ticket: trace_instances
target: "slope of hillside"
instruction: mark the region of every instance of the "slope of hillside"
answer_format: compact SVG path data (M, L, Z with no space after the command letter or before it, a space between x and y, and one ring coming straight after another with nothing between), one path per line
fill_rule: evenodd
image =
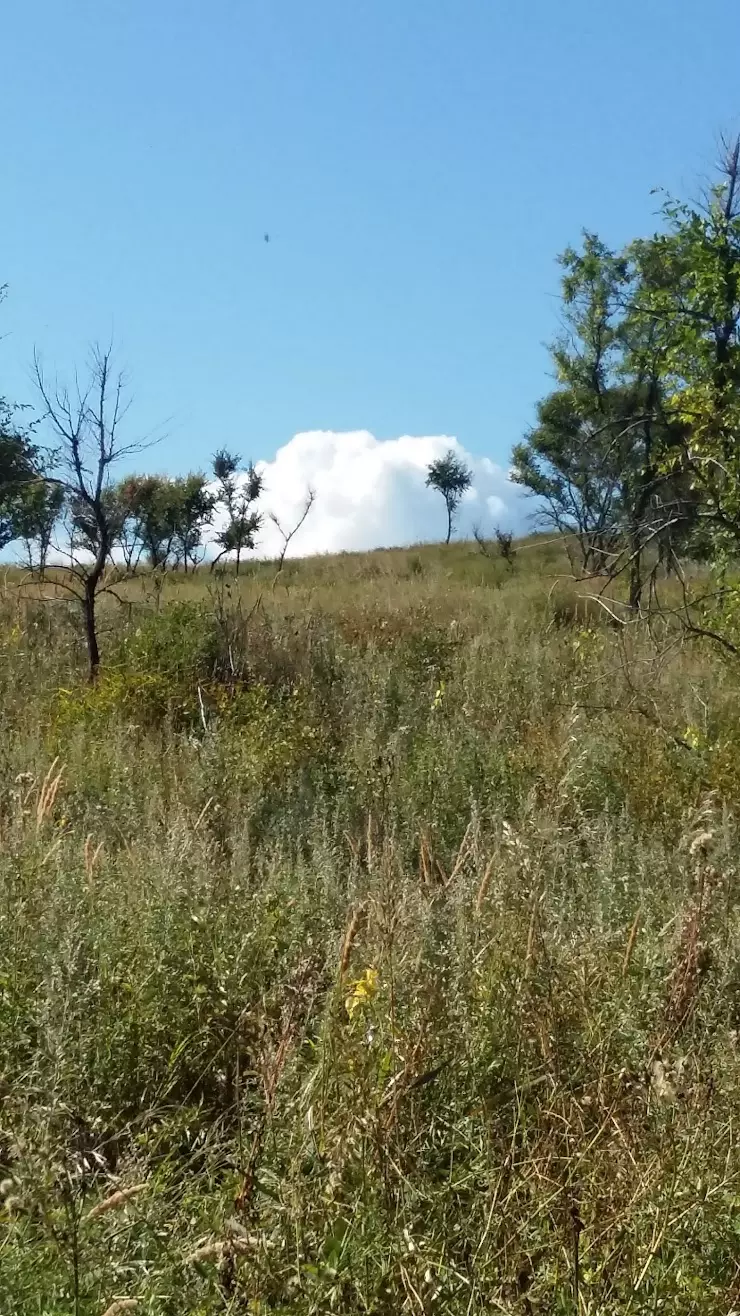
M740 774L737 665L672 628L617 621L570 579L559 544L520 544L513 566L484 558L475 545L433 546L254 567L240 576L140 577L103 614L103 669L96 685L85 683L78 618L64 599L34 599L9 572L0 603L0 1111L0 1309L7 1314L210 1313L711 1313L740 1304L737 1255L740 978L735 807Z

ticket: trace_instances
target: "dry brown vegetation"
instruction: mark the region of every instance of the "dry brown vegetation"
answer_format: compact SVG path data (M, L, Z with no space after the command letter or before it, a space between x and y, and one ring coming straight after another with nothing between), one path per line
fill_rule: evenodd
M0 1309L9 1316L256 1313L717 1313L740 1306L738 842L734 811L740 773L737 663L675 631L618 623L565 578L558 546L531 542L508 568L467 544L287 563L278 580L267 564L240 578L139 577L102 617L103 670L96 685L86 683L77 614L33 596L10 571L0 603Z

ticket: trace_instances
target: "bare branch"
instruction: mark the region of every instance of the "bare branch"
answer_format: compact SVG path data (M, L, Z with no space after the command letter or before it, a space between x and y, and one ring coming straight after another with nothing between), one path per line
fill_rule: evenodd
M98 673L99 657L95 611L96 595L113 583L104 576L115 547L118 529L109 494L111 468L123 457L142 450L148 444L136 441L126 444L119 441L119 429L130 407L124 373L115 374L113 368L113 345L92 345L84 384L75 370L74 377L74 401L68 386L56 380L52 389L46 379L39 353L34 352L34 375L37 389L44 407L44 418L52 429L57 445L59 471L50 478L64 491L63 522L66 534L69 559L65 581L75 580L74 594L83 604L91 679Z
M293 539L305 522L316 499L316 491L309 487L301 514L298 520L290 530L286 531L277 516L274 512L267 513L278 531L283 541L281 550L277 559L277 569L273 585L273 590L278 577L282 571L288 548Z

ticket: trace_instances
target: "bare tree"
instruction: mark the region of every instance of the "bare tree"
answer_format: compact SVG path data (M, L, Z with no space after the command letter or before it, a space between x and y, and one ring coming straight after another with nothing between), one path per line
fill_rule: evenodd
M495 548L493 543L486 538L479 526L474 526L473 531L473 536L481 554L490 560L495 561L503 560L512 572L515 568L516 550L514 546L514 537L512 532L502 530L499 526L494 527Z
M117 540L119 508L111 480L112 469L122 460L149 445L145 442L125 443L119 434L130 404L123 374L113 369L113 347L94 346L82 382L76 372L73 389L55 379L52 385L45 375L38 353L33 356L35 381L54 440L55 454L51 483L64 492L61 513L62 546L55 544L56 553L62 553L67 561L56 582L79 601L83 613L90 679L95 681L100 665L96 607L98 595L126 574L126 567L114 571L115 580L105 575Z
M307 492L303 507L298 520L290 530L286 531L284 527L274 512L269 512L269 518L275 526L282 539L282 547L277 559L277 568L275 581L282 571L288 548L293 539L305 522L316 499L316 492L310 487Z

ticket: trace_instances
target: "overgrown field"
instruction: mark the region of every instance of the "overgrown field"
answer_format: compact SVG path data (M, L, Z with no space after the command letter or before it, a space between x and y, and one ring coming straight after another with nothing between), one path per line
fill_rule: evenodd
M736 662L679 635L619 624L562 580L555 548L521 549L512 570L460 545L288 564L277 581L267 565L240 578L172 577L159 592L145 579L104 615L103 671L96 686L85 683L78 616L64 603L24 599L11 575L0 603L0 1295L3 1316L62 1316L302 1313L729 1313L740 1306L740 851L735 815L740 779L740 670Z

